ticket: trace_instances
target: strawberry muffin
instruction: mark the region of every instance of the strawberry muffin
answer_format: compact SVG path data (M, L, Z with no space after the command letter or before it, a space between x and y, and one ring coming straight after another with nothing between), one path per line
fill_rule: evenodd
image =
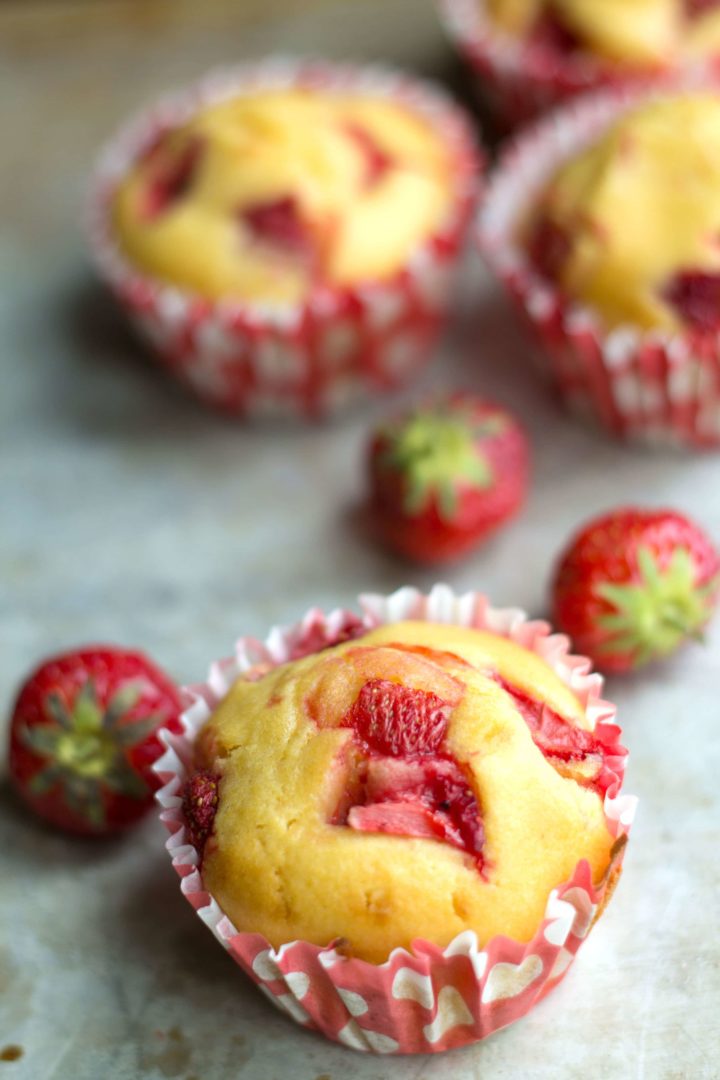
M522 308L537 333L558 388L573 408L596 417L615 433L651 441L705 447L720 445L720 390L717 335L720 323L720 96L714 81L695 87L662 87L649 91L591 96L524 133L499 163L484 206L480 231L481 243L491 265Z
M451 158L442 140L427 122L407 109L381 98L294 88L253 92L205 108L183 125L166 133L137 163L116 192L113 218L120 245L129 259L147 273L212 299L232 296L251 302L296 303L322 283L342 286L390 277L404 265L410 253L433 233L449 210Z
M134 152L127 156L127 144L101 173L100 214L101 247L113 247L116 258L100 257L101 268L134 308L170 363L205 396L239 413L274 403L283 411L323 412L358 387L385 389L412 373L427 353L445 306L448 276L472 207L479 164L469 123L441 92L393 73L300 62L261 65L207 80L186 97L152 114Z
M442 0L448 27L460 48L478 72L480 81L507 124L516 126L568 97L587 90L641 81L657 76L714 64L720 56L720 3L716 0L588 0Z
M705 92L657 100L630 111L591 145L564 163L543 192L526 233L530 257L540 272L555 281L569 298L591 305L607 328L630 324L646 329L717 331L720 325L720 94Z
M242 637L233 657L213 663L207 683L192 688L181 735L165 734L167 752L155 767L164 785L157 795L170 836L167 845L187 899L218 940L270 1000L296 1022L348 1047L380 1054L434 1053L471 1044L519 1019L562 980L617 884L636 802L621 791L627 756L612 705L601 698L602 682L584 658L569 654L569 641L515 609L495 609L477 592L459 596L440 584L427 595L406 587L387 597L361 596L361 612L312 610L294 625L273 629L264 642Z
M484 0L491 20L501 31L514 36L534 39L539 46L569 54L585 53L607 61L630 67L662 67L679 60L719 55L720 51L720 4L715 0L605 0L600 5L594 0Z
M473 930L482 946L499 934L527 943L538 929L551 890L570 877L580 860L588 860L594 883L602 881L610 866L614 841L603 810L603 796L616 778L606 759L617 754L590 726L579 699L545 663L527 650L492 633L410 621L380 628L358 639L237 682L199 733L195 749L197 770L185 789L185 814L192 841L202 852L203 882L238 930L260 933L275 947L299 938L324 947L339 937L353 956L381 965L395 947L409 948L417 937L443 948L464 931Z

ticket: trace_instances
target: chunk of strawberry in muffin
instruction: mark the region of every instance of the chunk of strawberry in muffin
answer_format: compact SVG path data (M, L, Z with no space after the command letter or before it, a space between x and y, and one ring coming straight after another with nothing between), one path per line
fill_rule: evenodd
M365 184L367 188L372 188L380 182L393 167L394 161L391 155L383 149L367 130L359 124L351 122L346 124L344 129L346 133L356 144L364 157L366 164Z
M538 219L534 224L528 241L528 251L531 261L540 274L552 281L557 281L571 252L571 242L567 232L546 216L540 215Z
M151 173L142 207L142 216L145 221L151 221L159 217L189 193L203 154L204 144L201 138L194 136L186 141L180 148L173 151L160 144L150 153Z
M283 252L306 257L312 253L314 245L312 235L302 216L301 210L297 200L292 196L284 197L242 208L240 212L241 219L256 241L277 248Z
M674 308L684 323L691 328L700 332L714 333L720 329L720 273L714 273L698 270L684 270L673 277L664 288L662 294L664 300Z
M605 766L606 753L603 743L593 732L571 723L545 704L496 675L496 680L513 699L519 711L529 728L535 745L560 774L603 794L610 780L610 774Z
M418 759L372 758L368 761L363 805L355 805L348 814L348 825L358 830L416 836L428 835L445 841L480 859L484 840L484 832L476 798L460 766L449 757L427 758Z
M208 770L200 770L192 775L187 782L183 794L183 811L191 843L201 854L213 830L219 797L219 775Z
M547 10L543 12L538 20L532 33L533 45L552 53L572 54L582 48L582 41L558 16L555 12Z
M360 831L436 839L449 843L471 856L482 870L484 832L477 798L462 767L443 747L454 703L444 701L433 693L412 689L387 680L371 680L363 686L357 699L343 719L343 726L352 728L356 751L360 751L354 795L346 815L336 812L334 821Z
M720 6L719 0L684 0L685 13L690 20L704 15Z
M360 739L376 752L393 756L430 754L439 751L445 737L452 706L433 694L410 689L389 681L377 679L367 682L345 720L343 725L352 727Z

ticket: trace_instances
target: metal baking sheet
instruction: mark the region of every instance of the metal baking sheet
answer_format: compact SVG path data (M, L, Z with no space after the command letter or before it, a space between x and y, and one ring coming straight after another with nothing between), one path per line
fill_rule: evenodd
M351 604L358 591L431 584L434 576L407 568L367 543L355 511L363 493L362 452L368 425L389 407L385 402L322 428L239 426L204 411L149 364L87 268L77 224L88 167L100 142L119 121L158 91L192 78L214 64L278 49L392 60L440 76L453 69L451 55L427 0L318 3L268 23L243 18L243 4L108 4L9 5L0 12L0 128L3 132L0 252L0 693L8 708L19 676L47 652L96 639L142 645L181 680L194 680L243 633L262 634L312 605ZM688 1080L716 1077L720 1004L719 625L703 648L695 645L663 667L610 685L632 753L626 788L642 797L621 887L564 984L521 1023L477 1047L435 1059L371 1059L324 1042L275 1013L216 944L181 896L155 820L118 843L75 841L46 831L25 815L4 784L0 789L0 1078L11 1080L235 1080L475 1080L492 1078ZM572 528L587 515L619 502L666 503L696 515L720 538L719 459L624 448L559 413L528 364L528 349L510 310L472 258L458 294L456 323L422 385L462 385L482 390L517 410L535 439L535 485L527 511L501 538L444 577L456 588L483 588L499 603L543 613L550 562Z

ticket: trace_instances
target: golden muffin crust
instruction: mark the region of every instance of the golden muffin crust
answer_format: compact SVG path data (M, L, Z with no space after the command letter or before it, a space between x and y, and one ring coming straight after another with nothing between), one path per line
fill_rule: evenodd
M386 278L398 271L416 248L426 241L448 213L451 200L451 164L443 140L420 115L387 100L365 96L295 89L258 91L205 108L181 127L167 133L148 151L119 186L113 206L115 234L128 259L149 274L212 299L232 297L252 302L298 302L317 281L341 285Z
M580 50L612 62L637 66L660 65L690 56L712 55L720 49L720 7L701 0L573 0L484 0L491 19L503 30L513 35L529 37L534 34L569 51Z
M714 330L720 311L720 97L708 92L662 99L634 109L614 124L599 140L563 165L547 186L526 232L531 256L543 273L557 281L566 295L593 306L608 329L626 324L647 328Z
M527 942L539 927L550 891L571 876L580 858L589 860L595 881L607 871L613 839L606 825L600 788L584 779L586 762L564 762L549 753L523 714L525 698L547 707L565 732L589 744L594 740L579 700L538 656L492 633L420 622L384 626L361 638L277 668L255 682L239 679L198 735L196 766L217 778L219 796L213 831L204 849L203 882L238 929L263 933L275 947L298 938L322 945L342 937L355 955L379 963L394 949L420 937L445 947L462 930L473 929L483 944L499 933ZM476 847L448 839L374 831L376 818L388 812L387 801L367 807L367 791L358 781L365 768L403 772L406 767L454 777L441 798L461 800L464 825L477 813ZM356 726L357 714L370 688L403 695L391 736L374 713L369 727ZM429 703L432 722L446 724L442 743L414 743L412 699ZM435 798L440 819L452 809ZM433 798L430 787L418 802ZM417 809L405 790L412 814Z

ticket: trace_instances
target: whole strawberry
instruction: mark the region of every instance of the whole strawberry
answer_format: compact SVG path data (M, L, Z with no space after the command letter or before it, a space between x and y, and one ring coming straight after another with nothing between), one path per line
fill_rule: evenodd
M517 421L507 411L467 393L458 393L446 399L437 400L388 422L375 432L370 448L370 471L374 517L381 536L391 548L423 564L450 560L466 554L517 513L525 499L528 485L529 455L527 440Z
M559 561L553 585L554 623L572 638L574 647L606 672L624 672L669 655L687 638L698 637L714 611L720 591L720 556L709 539L696 524L674 511L627 508L614 511L589 522L571 542Z
M16 701L10 728L9 769L18 792L39 816L59 827L76 833L108 834L131 826L151 808L157 783L151 767L163 750L156 733L164 725L178 732L182 705L179 691L171 680L142 653L96 645L55 657L42 664L25 682Z

